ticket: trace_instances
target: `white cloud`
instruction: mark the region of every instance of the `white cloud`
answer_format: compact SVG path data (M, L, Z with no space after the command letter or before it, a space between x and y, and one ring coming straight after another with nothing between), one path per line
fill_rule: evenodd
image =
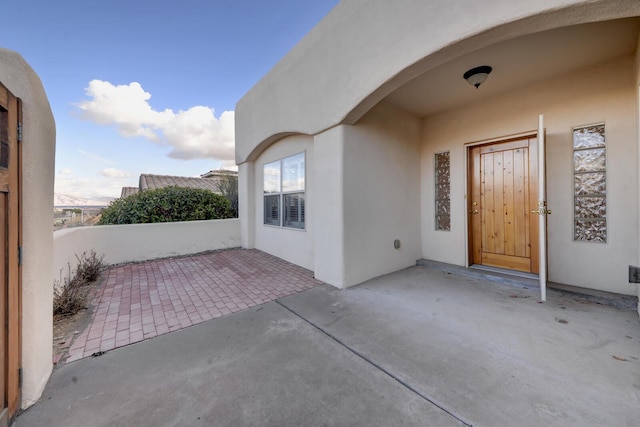
M129 178L133 176L131 173L121 170L114 168L106 168L108 169L103 169L99 174L102 176L109 178Z
M145 91L139 83L133 82L127 85L114 85L108 81L92 80L86 89L86 94L91 98L76 105L82 112L82 117L102 125L115 125L121 135L127 137L143 137L152 142L173 147L168 157L184 159L209 158L225 162L233 162L235 153L234 111L225 111L216 118L214 109L204 106L194 106L185 111L181 110L176 112L170 109L155 111L148 102L152 95Z
M81 175L68 168L58 170L55 179L55 194L71 195L75 197L90 199L97 199L107 197L119 197L123 186L137 186L137 179L133 178L131 174L115 169L111 169L111 173L117 176L107 176L110 172L102 173L110 169L103 170L99 175L87 176ZM123 172L128 176L118 176L112 171Z

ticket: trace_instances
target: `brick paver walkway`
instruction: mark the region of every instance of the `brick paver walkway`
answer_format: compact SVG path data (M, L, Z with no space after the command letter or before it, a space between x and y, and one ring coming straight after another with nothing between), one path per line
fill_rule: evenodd
M93 304L95 308L89 325L71 344L66 362L74 361L101 351L106 351L160 335L309 289L323 283L313 278L312 272L260 251L239 249L112 267L106 271L106 280L94 297Z

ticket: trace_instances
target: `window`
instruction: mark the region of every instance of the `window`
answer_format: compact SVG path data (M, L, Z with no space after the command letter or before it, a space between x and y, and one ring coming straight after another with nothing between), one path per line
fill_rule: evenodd
M605 129L604 124L575 128L573 132L574 197L574 240L582 241L606 243L607 237L606 202L606 162Z
M305 153L303 152L263 165L264 206L264 224L278 226L301 229L305 229Z
M449 152L435 153L435 218L436 230L450 231L450 157Z

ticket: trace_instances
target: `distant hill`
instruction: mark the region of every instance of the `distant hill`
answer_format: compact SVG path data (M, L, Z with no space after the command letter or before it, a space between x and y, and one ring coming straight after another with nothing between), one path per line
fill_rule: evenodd
M107 206L115 198L111 197L102 197L90 199L55 193L54 196L54 206L63 206L67 207L72 206Z

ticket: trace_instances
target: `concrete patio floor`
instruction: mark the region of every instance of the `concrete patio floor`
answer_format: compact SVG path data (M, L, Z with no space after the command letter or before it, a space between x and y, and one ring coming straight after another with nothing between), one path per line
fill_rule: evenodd
M550 290L547 303L539 303L536 289L528 289L458 275L428 267L414 267L341 291L324 285L245 310L62 366L55 371L40 401L16 419L16 426L232 426L394 426L399 425L434 426L637 426L640 422L640 323L637 312L581 300Z

